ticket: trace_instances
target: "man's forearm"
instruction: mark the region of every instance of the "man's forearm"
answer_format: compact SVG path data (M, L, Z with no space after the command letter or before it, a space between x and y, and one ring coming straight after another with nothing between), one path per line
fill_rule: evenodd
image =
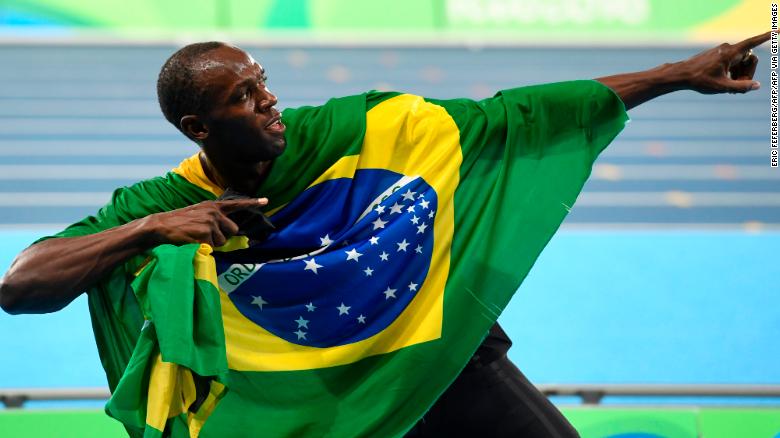
M683 61L665 64L646 71L615 75L595 79L611 88L624 102L626 109L630 109L661 95L678 90L691 90L705 94L730 93L746 93L759 88L760 84L753 79L759 59L751 50L770 39L770 31L733 44L725 43L697 54Z
M681 74L679 64L665 64L652 69L640 72L620 74L595 79L613 90L622 100L628 110L659 96L671 92L685 89L685 79Z
M176 210L153 214L96 234L80 237L51 239L31 246L17 257L0 283L0 305L7 313L47 313L63 308L85 290L105 276L116 266L133 256L161 244L205 243L215 247L220 246L239 231L238 226L226 215L237 210L260 208L267 204L267 198L206 201Z
M0 304L4 310L10 313L43 313L52 312L63 308L87 288L96 282L117 265L153 246L151 232L143 226L143 220L137 220L127 224L88 236L50 239L29 247L18 256L11 266L0 284Z

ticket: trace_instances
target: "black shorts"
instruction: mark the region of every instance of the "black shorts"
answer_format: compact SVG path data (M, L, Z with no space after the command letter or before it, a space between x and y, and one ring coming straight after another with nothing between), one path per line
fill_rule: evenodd
M520 371L506 356L502 355L486 364L480 365L469 364L418 423L407 433L406 438L461 437L527 437L531 438L572 437L579 437L578 433L561 413Z

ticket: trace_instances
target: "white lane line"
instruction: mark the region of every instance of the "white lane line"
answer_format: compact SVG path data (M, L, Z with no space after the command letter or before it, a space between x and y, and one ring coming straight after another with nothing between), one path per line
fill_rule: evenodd
M89 140L75 141L52 141L28 140L0 141L0 156L55 156L49 161L56 162L56 156L86 156L82 159L87 163L92 156L135 156L140 155L163 156L177 156L183 158L196 152L197 146L183 139L179 141L124 141L120 140L104 141Z
M0 180L32 180L75 179L143 179L163 175L171 170L171 166L153 165L0 165Z
M13 231L26 232L31 231L40 232L41 236L53 234L67 227L70 224L64 223L0 223L0 231Z
M771 179L780 182L780 172L766 165L624 165L598 164L594 166L593 173L591 178L601 180L619 181L624 180L754 180Z
M751 233L766 232L780 232L780 223L767 223L755 221L740 223L644 223L640 222L630 223L615 223L605 222L587 223L565 222L560 229L561 232L589 232L594 231L611 233L612 232L632 232L653 231L676 232L708 232L727 231L731 232L735 231Z
M667 207L671 206L683 208L698 207L776 207L780 206L780 191L775 193L769 192L697 192L669 191L667 192L583 192L578 199L574 208L581 207Z
M654 141L623 140L617 139L615 143L609 146L601 156L602 158L617 157L632 157L649 159L679 157L765 157L767 153L765 142L748 141L744 142L722 141L690 141L676 140L666 141L662 140Z
M4 137L12 135L23 136L40 134L63 135L81 135L85 136L96 135L135 135L139 133L146 135L169 135L174 138L177 132L175 128L166 122L164 118L147 120L131 118L125 119L108 119L102 120L97 123L93 120L79 119L54 119L43 121L31 118L16 119L0 118L0 130Z
M93 206L104 206L111 198L111 192L0 192L0 207L22 207L45 206L59 207L64 206L70 207Z

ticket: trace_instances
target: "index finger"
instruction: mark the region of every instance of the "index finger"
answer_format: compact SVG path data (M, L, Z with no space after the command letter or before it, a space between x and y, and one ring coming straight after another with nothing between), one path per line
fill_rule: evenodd
M266 206L268 202L267 198L251 198L249 199L243 199L227 200L215 201L220 210L224 213L228 213L239 210Z
M764 33L746 39L734 45L735 48L740 51L746 51L762 44L770 39L772 31Z

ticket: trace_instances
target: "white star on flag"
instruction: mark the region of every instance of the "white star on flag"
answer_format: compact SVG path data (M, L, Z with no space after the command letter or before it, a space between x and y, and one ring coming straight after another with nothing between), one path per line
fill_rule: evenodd
M398 246L398 250L396 251L402 251L406 252L406 247L410 244L404 238L402 242L398 242L396 243Z
M409 200L414 201L414 196L416 193L417 192L413 192L409 189L407 189L407 192L402 195L404 199L405 200Z
M305 305L305 306L307 309L307 311L312 312L316 309L316 307L311 301L310 303Z
M388 261L388 256L390 255L383 251L379 256L382 261Z
M417 227L417 233L415 234L420 234L424 233L425 229L427 228L427 224L423 223Z
M371 245L377 245L380 237L374 236L370 238L369 241Z
M299 330L301 327L309 329L308 328L308 324L309 320L306 320L301 317L300 315L298 319L293 322L296 322L298 325Z
M409 212L414 213L415 211L415 205L411 205L407 208L407 212Z
M399 205L396 201L390 208L390 214L397 213L402 213L402 211L403 205Z
M419 205L424 209L428 209L429 201L425 200L422 200Z
M363 271L366 275L367 276L372 276L374 270L369 267L368 267Z
M419 245L415 248L415 252L421 254L422 254L423 250L422 252L423 249L421 245Z
M314 258L311 259L307 261L305 259L304 262L307 266L303 269L305 270L309 270L316 274L318 274L318 268L322 268L324 266L322 265L317 264Z
M345 306L343 302L342 302L340 306L336 307L339 311L339 316L340 316L344 314L348 314L349 310L352 307L350 306Z
M251 304L259 306L260 309L263 310L263 305L268 304L261 296L252 296L253 298L253 300Z
M305 341L306 337L306 333L299 329L295 332L293 333L297 335L297 339L299 340L304 339Z
M433 218L435 214L436 213L432 210L431 210L428 215L429 218Z
M385 228L385 225L389 222L381 220L381 218L377 218L376 220L371 223L374 225L374 230L381 228Z
M384 206L380 204L379 206L378 204L374 210L376 212L379 214L383 213L385 209L385 206Z
M391 289L388 285L388 288L383 292L385 295L387 300L388 299L392 297L392 298L396 298L395 293L398 290L394 289Z
M321 242L321 246L323 246L323 247L331 245L333 242L329 237L329 236L327 233L325 236L320 238Z
M411 217L411 222L416 225L419 223L419 219L415 214L412 219Z
M411 282L410 283L408 286L408 287L410 290L411 291L416 291L417 289L418 284Z
M346 261L353 260L357 262L358 262L359 257L363 255L362 254L358 252L354 248L349 251L344 251L347 255Z
M364 316L361 314L357 319L359 323L364 324L365 324L365 316Z

